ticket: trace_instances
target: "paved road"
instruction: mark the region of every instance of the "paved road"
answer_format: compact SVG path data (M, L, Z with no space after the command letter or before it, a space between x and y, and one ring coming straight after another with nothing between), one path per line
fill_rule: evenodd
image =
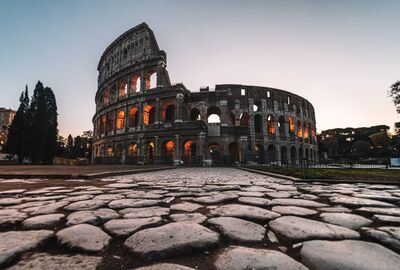
M298 183L229 168L185 168L158 172L106 178L92 186L78 182L71 188L71 182L64 186L58 181L56 186L32 189L28 180L24 188L0 192L0 268L23 269L218 269L397 269L400 264L400 187L395 185Z

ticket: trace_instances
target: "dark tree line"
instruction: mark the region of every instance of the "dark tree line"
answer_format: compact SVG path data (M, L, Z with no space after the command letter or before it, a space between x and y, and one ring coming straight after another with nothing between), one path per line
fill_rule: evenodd
M59 145L57 153L57 156L71 159L82 158L86 158L91 159L91 155L93 132L91 131L86 131L81 135L79 135L74 138L70 134L65 141L61 136L58 141Z
M33 164L51 164L56 153L57 147L58 126L57 117L58 116L55 96L51 88L45 87L39 80L36 86L30 100L27 87L20 97L20 105L16 113L14 120L10 126L7 143L5 146L5 152L12 154L16 154L20 163L26 158L30 158Z

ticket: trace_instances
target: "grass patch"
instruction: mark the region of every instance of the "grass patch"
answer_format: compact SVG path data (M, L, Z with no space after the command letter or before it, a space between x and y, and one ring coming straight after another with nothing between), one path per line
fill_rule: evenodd
M304 179L326 179L345 180L364 181L362 180L371 181L398 181L400 184L400 170L385 169L371 168L354 168L350 169L332 168L314 168L302 169L294 167L261 167L255 166L250 168L252 169L269 172L291 176Z

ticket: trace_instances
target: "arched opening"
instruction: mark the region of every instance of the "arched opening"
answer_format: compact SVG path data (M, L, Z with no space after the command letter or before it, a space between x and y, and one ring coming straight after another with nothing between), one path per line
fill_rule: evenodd
M144 109L143 116L143 121L144 125L154 124L155 118L155 110L153 106L151 105L146 105Z
M236 124L236 117L234 113L232 111L230 114L230 125L235 126Z
M268 115L267 120L267 130L269 135L275 135L276 130L274 116L272 115Z
M282 148L281 146L281 160L282 164L287 164L287 149L284 145Z
M131 93L135 93L139 91L140 91L140 86L141 82L140 75L136 74L134 74L131 79Z
M154 144L155 143L151 142L147 144L147 151L146 156L148 163L152 164L154 161Z
M302 138L303 136L302 126L300 121L298 119L297 124L297 134L298 138Z
M125 123L124 124L125 118L125 112L121 110L122 111L119 111L117 115L117 119L116 126L117 130L121 130L124 129Z
M128 156L132 157L137 156L137 144L135 143L131 143L128 148Z
M291 160L291 164L296 164L296 148L293 146L292 146L290 151L291 157L290 155Z
M268 162L276 162L276 149L275 145L272 145L272 144L268 146L267 151L268 158Z
M107 132L110 132L114 130L114 111L112 111L107 113Z
M260 134L262 134L262 116L260 114L256 114L254 117L254 127L255 133Z
M248 128L249 126L250 117L248 113L246 112L245 112L241 114L240 117L240 126Z
M219 144L215 143L211 143L208 148L209 150L210 156L213 163L214 164L220 164L221 162L221 150Z
M128 116L128 126L131 127L136 127L138 124L138 109L136 107L132 107L129 111Z
M188 140L183 143L183 160L185 164L190 164L195 163L197 154L197 147L196 142L195 144L193 140Z
M190 112L190 120L193 121L201 120L201 118L200 111L197 109L192 109Z
M119 92L119 97L121 98L127 96L127 92L128 86L127 88L127 83L124 79L123 81L121 81Z
M307 125L304 121L303 128L303 137L304 139L308 139L308 134L309 136Z
M299 150L299 161L303 161L304 158L303 147L300 147Z
M106 88L103 93L102 97L102 101L103 105L108 105L110 101L110 95L109 90L110 89Z
M108 146L106 149L106 156L108 157L112 157L113 155L113 150L112 146Z
M255 145L255 156L254 158L257 163L262 164L265 162L265 155L264 146L261 144L259 143Z
M253 110L254 112L258 112L261 111L262 106L261 102L257 101L255 102L254 102L253 106Z
M121 144L119 144L116 146L115 153L115 157L120 158L122 158L123 154L123 148Z
M100 130L101 134L105 133L106 131L107 121L106 116L105 114L101 116L101 121Z
M221 123L220 115L221 117L220 109L218 107L214 106L213 107L209 107L207 111L207 122L210 123Z
M175 143L171 140L167 140L169 141L164 142L163 147L163 159L166 164L172 164L174 159L175 145Z
M279 136L282 138L284 138L286 134L285 133L285 120L283 116L280 116L278 120Z
M293 117L290 116L288 119L289 121L289 133L292 134L290 135L295 134L295 123Z
M230 163L239 163L242 161L241 152L241 148L238 142L233 142L229 144L229 153Z
M149 70L146 76L146 90L152 89L157 87L157 74L155 70Z
M175 106L169 102L163 106L163 118L165 122L174 122L175 118Z

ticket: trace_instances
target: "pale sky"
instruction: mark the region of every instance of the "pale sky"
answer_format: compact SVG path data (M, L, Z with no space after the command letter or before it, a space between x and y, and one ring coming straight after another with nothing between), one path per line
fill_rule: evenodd
M59 111L59 128L61 136L76 135L93 128L91 121L95 108L94 98L97 87L97 67L98 61L105 48L123 32L143 22L147 22L154 32L160 48L166 51L168 59L168 70L172 82L183 82L188 89L195 92L202 86L228 83L266 86L284 89L307 98L315 107L318 131L339 127L356 127L383 124L391 126L399 119L387 94L388 87L400 77L400 15L400 1L337 0L333 1L270 1L198 0L131 1L115 0L111 1L93 0L44 1L0 0L0 107L17 108L19 104L18 98L27 83L32 93L37 80L52 88L56 95Z

